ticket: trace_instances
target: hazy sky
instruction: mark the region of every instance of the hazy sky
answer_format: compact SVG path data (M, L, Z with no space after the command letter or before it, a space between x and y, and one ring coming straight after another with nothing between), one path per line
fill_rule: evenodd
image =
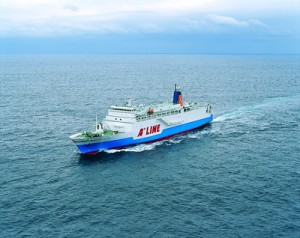
M283 53L292 54L300 54L300 0L169 0L74 0L0 0L0 53L188 53L241 54L245 53L254 54L279 54Z

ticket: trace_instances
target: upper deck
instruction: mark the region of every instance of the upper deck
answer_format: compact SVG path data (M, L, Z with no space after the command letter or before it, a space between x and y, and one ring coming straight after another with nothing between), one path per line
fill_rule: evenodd
M175 88L173 96L173 101L170 102L156 103L148 105L132 106L130 101L133 99L128 99L125 106L112 106L108 109L108 113L106 117L106 121L117 123L121 128L123 123L133 123L138 121L147 120L157 117L162 117L175 114L184 113L188 111L194 110L199 108L199 105L196 103L188 103L183 101L182 94L179 88L175 84Z
M168 115L172 115L182 113L199 108L199 103L184 103L182 106L178 104L174 104L171 102L164 102L162 103L156 103L148 105L141 105L137 107L131 106L133 107L123 106L111 106L109 110L107 115L106 120L110 121L130 123L137 121L147 120L152 118L159 117L163 117Z

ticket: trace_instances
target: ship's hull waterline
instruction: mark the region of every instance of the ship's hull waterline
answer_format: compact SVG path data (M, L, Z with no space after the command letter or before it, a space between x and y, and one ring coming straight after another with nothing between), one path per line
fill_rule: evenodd
M168 139L174 136L190 132L209 123L214 119L212 113L209 117L205 118L195 121L180 125L164 129L161 134L155 135L150 136L145 138L136 139L135 140L133 136L124 138L117 139L111 138L112 140L107 141L103 142L99 142L86 144L78 144L77 146L81 153L88 154L94 154L98 152L103 151L110 149L122 148L139 144L144 143L149 143Z

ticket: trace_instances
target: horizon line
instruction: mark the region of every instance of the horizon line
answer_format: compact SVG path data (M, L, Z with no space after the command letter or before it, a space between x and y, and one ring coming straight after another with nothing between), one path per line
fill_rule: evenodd
M250 55L257 56L264 56L271 55L269 56L282 55L286 55L295 56L300 55L300 53L4 53L0 53L0 56L11 55L225 55L231 56L237 55L235 56L242 55L247 55L252 56Z

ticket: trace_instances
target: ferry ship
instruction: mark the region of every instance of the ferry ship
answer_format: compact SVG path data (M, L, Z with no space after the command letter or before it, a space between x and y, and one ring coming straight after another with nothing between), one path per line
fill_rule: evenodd
M94 131L88 132L79 132L69 137L77 146L81 153L86 154L95 154L102 151L136 145L136 144L147 143L168 139L176 135L187 133L213 121L213 116L210 104L201 106L197 103L189 103L183 101L183 95L179 87L175 84L175 89L173 95L173 101L148 105L132 106L130 98L124 106L111 106L108 110L106 117L102 122L98 122L96 116L96 127Z

